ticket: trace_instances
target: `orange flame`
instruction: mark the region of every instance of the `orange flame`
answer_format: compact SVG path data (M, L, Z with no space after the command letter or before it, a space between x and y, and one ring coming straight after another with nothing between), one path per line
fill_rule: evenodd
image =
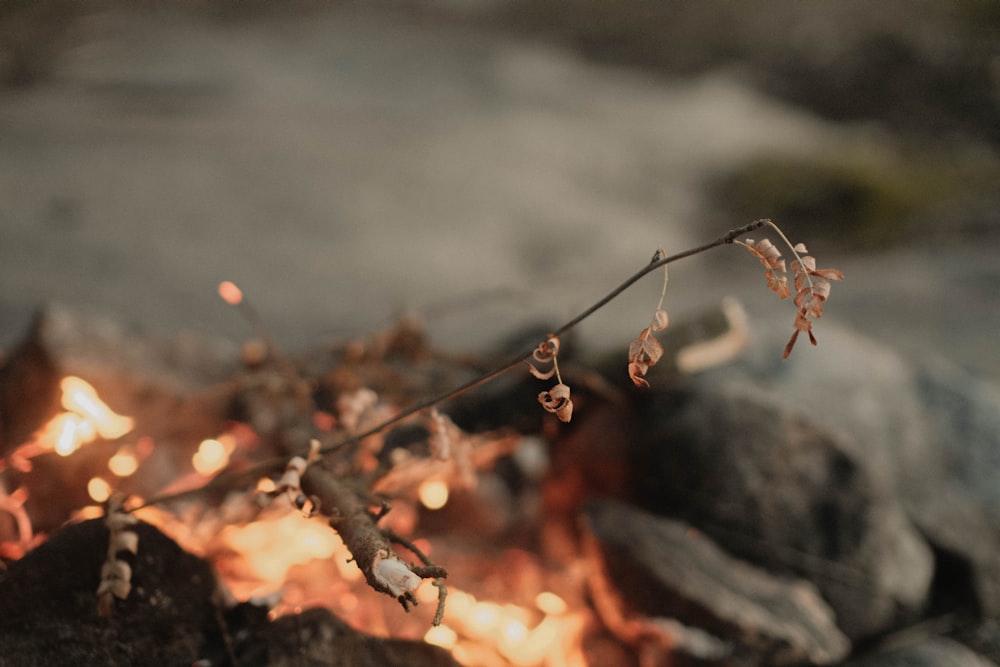
M134 422L131 418L119 415L109 408L98 396L96 391L90 384L78 377L68 376L61 381L62 397L62 405L68 411L76 414L90 422L101 437L110 440L116 439L131 431L134 426Z
M217 439L206 439L201 442L197 451L192 458L192 465L199 474L209 476L225 467L229 462L230 456L236 447L236 439L228 434L223 434Z
M54 451L62 456L68 456L84 445L90 443L99 437L110 440L122 437L134 428L134 419L116 413L101 400L92 386L81 378L68 376L61 381L61 403L66 411L56 415L35 434L31 442L19 448L18 453L27 458L48 451Z
M137 471L139 464L139 459L133 447L124 444L108 461L107 465L110 472L119 477L129 477Z
M482 601L463 591L450 589L444 624L427 632L424 636L424 641L449 649L459 662L470 667L495 663L497 658L488 658L487 653L498 654L514 665L556 667L582 667L587 664L581 647L585 620L580 612L571 612L563 599L551 592L540 593L536 598L536 609L510 604Z
M229 304L232 305L237 305L241 303L243 299L243 295L241 289L234 283L230 281L222 281L218 287L218 292L221 298Z
M88 493L95 502L102 503L106 501L111 495L112 489L109 483L105 480L99 477L95 477L90 479L87 485Z
M449 487L445 481L438 479L431 479L423 482L418 489L418 496L422 504L427 508L433 510L441 509L447 504L449 497Z

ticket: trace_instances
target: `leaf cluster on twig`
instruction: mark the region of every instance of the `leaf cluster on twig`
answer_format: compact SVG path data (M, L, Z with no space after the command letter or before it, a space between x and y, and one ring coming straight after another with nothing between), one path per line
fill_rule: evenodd
M770 219L758 221L772 228L786 244L795 258L791 263L795 293L794 302L798 309L795 319L793 332L783 352L783 358L788 358L801 331L806 333L812 345L818 345L812 329L813 321L823 315L823 305L831 291L831 281L843 280L843 273L836 269L816 269L816 259L809 255L805 244L800 243L793 245L779 228ZM776 246L766 238L759 241L749 240L733 242L744 247L764 265L768 288L783 299L792 295L788 283L785 260Z

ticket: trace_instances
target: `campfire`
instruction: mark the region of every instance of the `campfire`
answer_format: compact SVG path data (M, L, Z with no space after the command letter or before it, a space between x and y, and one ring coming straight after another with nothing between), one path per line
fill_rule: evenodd
M417 316L405 316L385 331L326 345L294 357L283 354L235 284L223 283L219 295L241 310L258 334L239 351L203 340L151 341L58 310L43 313L0 369L0 552L8 569L0 584L0 636L15 665L52 661L112 665L135 656L168 664L564 666L583 665L830 665L947 615L970 626L996 616L992 552L954 525L980 516L945 476L924 484L949 498L947 509L928 502L927 495L900 493L839 427L865 428L865 415L773 388L797 380L794 366L764 372L751 361L729 378L711 370L741 354L748 343L747 316L734 300L674 323L665 312L666 264L681 257L657 251L650 264L576 319L551 334L530 333L536 344L529 352L467 355L434 347ZM568 357L560 335L643 276L664 267L661 295L647 326L613 362ZM789 357L800 333L815 346L814 326L839 271L822 268L778 232L792 253L796 312L791 339L763 342ZM771 242L737 241L737 235L773 224L759 220L691 253L726 244L742 246L764 265L768 288L782 298L792 295L781 254ZM865 345L837 346L835 354L857 354ZM857 378L847 373L841 386L856 390ZM789 394L801 400L796 411L785 407ZM802 383L811 389L817 378L806 370Z
M6 439L0 508L11 521L0 533L4 558L15 562L60 529L63 521L77 522L104 516L112 496L125 498L135 517L160 529L187 551L209 561L233 604L251 600L275 619L315 607L327 608L359 632L440 646L461 665L584 665L584 638L601 625L584 599L585 573L582 553L556 561L536 545L540 525L538 485L546 465L543 441L508 430L467 433L442 412L404 422L396 431L365 436L345 459L353 471L385 470L371 492L393 500L380 524L425 558L448 564L448 584L425 578L413 592L409 614L392 597L375 594L342 538L308 506L277 486L281 477L260 473L252 484L209 492L202 490L220 471L243 475L274 455L304 420L331 439L363 431L395 414L402 392L387 400L371 387L410 375L403 386L420 387L422 373L454 365L434 358L414 320L406 320L391 331L322 351L312 363L311 394L328 396L305 414L285 409L301 397L303 374L286 375L284 360L248 359L227 378L184 399L198 413L189 424L167 423L163 416L130 414L128 405L143 405L150 392L168 394L168 382L143 368L129 369L133 374L94 372L89 358L80 375L60 374L81 364L73 349L93 341L52 339L65 313L40 318L27 341L7 362L17 379L27 366L50 391L30 397L6 375L6 393L30 401L57 395L29 412L46 416L16 447ZM54 488L41 477L64 466L72 477L70 488ZM26 431L28 425L16 419L4 423L6 433ZM428 457L429 439L450 451ZM530 486L514 492L504 474ZM447 371L455 377L471 373L461 364ZM209 436L197 432L214 422L220 429ZM112 386L107 400L93 385ZM147 506L154 496L168 500ZM172 400L156 395L158 405Z

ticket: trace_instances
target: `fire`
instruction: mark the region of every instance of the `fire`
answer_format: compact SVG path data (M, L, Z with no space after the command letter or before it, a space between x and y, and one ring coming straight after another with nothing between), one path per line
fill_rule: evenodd
M424 636L424 641L449 649L459 662L470 667L496 663L497 657L490 658L489 654L501 656L511 664L520 666L573 667L587 665L580 648L585 620L583 614L570 612L567 603L553 592L542 592L535 599L535 608L479 600L467 592L450 589L444 624L427 632Z
M99 477L95 477L90 479L87 485L88 492L90 496L95 502L102 503L106 501L110 497L112 490L111 485L105 480Z
M88 383L80 378L73 376L68 376L62 380L60 385L62 392L62 405L68 411L75 414L88 421L102 438L110 440L119 438L133 429L134 422L131 418L119 415L112 410L99 398L95 389Z
M44 432L51 434L52 442L52 447L60 456L68 456L74 452L81 446L95 440L98 433L93 423L77 415L70 413L62 413L54 418Z
M62 456L68 456L84 445L94 441L99 437L110 440L122 437L134 428L134 420L116 413L101 400L92 386L79 377L68 376L61 381L61 403L65 411L56 415L35 434L32 442L22 448L22 455L28 458L43 451L54 451Z
M364 576L353 561L348 563L349 554L340 537L321 521L307 519L297 512L289 512L278 518L268 518L243 525L230 525L223 529L220 535L221 541L240 555L246 567L246 575L265 587L279 588L284 582L288 571L294 566L315 559L332 559L338 563L339 572L342 578L355 581Z
M432 479L424 482L418 487L418 496L422 504L428 509L435 510L443 508L446 504L449 498L449 489L447 483L442 480L436 479Z
M228 434L224 434L217 439L206 439L201 442L197 451L192 458L192 465L199 474L206 476L211 475L225 467L229 462L230 456L236 447L236 441L234 437Z
M124 444L108 461L107 465L110 472L119 477L127 477L135 473L139 465L139 459L133 447Z
M424 641L426 642L449 650L455 647L458 640L458 635L453 629L445 625L440 625L435 627L431 627L424 635Z
M218 292L221 298L229 304L232 305L237 305L241 303L243 299L243 295L241 289L234 283L230 281L222 281L218 287Z

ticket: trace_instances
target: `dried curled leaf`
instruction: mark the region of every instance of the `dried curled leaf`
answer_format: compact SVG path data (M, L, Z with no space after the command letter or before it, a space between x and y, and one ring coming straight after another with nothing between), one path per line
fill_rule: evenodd
M770 240L765 238L757 242L748 238L742 245L764 265L768 288L782 299L789 297L791 292L788 286L785 261L777 247Z
M827 299L831 290L831 281L844 279L841 271L834 269L817 269L815 257L800 254L798 259L791 263L796 293L794 303L799 308L793 325L794 330L783 352L783 358L787 358L794 347L800 332L806 332L812 345L816 345L817 341L812 330L812 322L809 318L817 319L823 315L823 304ZM793 247L796 253L807 253L806 245L800 243Z
M629 376L636 386L648 387L649 383L645 378L648 369L657 363L662 356L663 352L662 345L652 336L651 330L655 324L642 330L635 340L631 342L629 349L629 361L628 370Z
M130 564L117 557L121 552L138 553L138 534L131 529L137 522L137 518L123 510L123 498L116 495L109 501L108 512L104 522L110 532L106 559L102 566L100 582L96 593L98 602L98 614L103 617L111 616L114 605L114 599L126 599L131 589L131 580L132 570Z
M553 377L555 373L555 369L554 367L545 372L540 371L538 368L529 362L528 364L529 368L529 372L538 379L543 380L547 380Z
M649 382L645 379L645 375L649 368L649 365L637 362L630 362L628 366L628 373L630 378L636 386L645 387L650 387Z
M556 385L551 390L540 392L538 396L539 401L545 410L556 415L563 422L570 422L572 415L573 405L570 396L570 387L561 383Z
M560 341L558 337L554 336L549 336L546 341L539 344L532 354L532 357L541 364L550 363L557 357L560 345Z
M653 320L650 328L652 331L657 332L665 330L669 324L669 317L667 311L659 307L654 313Z
M552 367L548 371L543 371L528 361L529 372L535 377L541 380L547 380L553 377L557 372L557 360L560 342L558 337L550 335L547 340L539 344L532 354L532 358L541 365L552 363Z

